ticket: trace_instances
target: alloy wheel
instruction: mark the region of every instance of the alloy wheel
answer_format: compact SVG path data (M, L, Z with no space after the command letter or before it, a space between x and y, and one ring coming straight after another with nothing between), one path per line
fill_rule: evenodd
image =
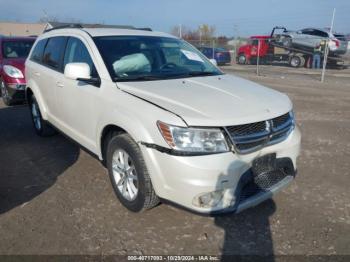
M246 57L244 55L240 55L239 58L239 63L241 64L245 64L246 62Z
M125 151L121 149L118 149L113 153L112 164L113 177L119 191L124 198L129 201L133 201L137 197L138 191L138 178L136 172L135 166L133 161L129 154Z
M36 103L32 103L31 110L34 123L35 127L37 130L41 130L42 125L41 122L41 118L39 109L37 104Z
M292 67L299 67L300 63L300 58L296 57L294 57L292 58L290 64L291 62Z

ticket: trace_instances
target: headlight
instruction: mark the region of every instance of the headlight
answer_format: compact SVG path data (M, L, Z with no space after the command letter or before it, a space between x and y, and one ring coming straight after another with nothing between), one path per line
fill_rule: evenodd
M221 130L216 128L188 128L173 126L166 124L162 122L158 121L157 124L160 131L163 137L168 144L172 149L184 152L199 153L217 153L230 151L228 146L225 138Z
M13 66L9 65L4 65L3 70L4 68L5 73L9 76L13 78L24 78L23 73L17 68Z

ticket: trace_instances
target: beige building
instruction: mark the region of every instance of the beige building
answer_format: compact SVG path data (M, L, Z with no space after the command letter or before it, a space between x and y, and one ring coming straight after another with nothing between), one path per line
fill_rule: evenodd
M62 26L66 26L74 24L75 23L53 22L50 21L46 23L31 23L9 22L0 22L0 35L9 36L37 36L41 34L44 30ZM94 24L80 24L81 26L86 27L106 27L111 28L109 27L122 28L133 28L132 26L122 25L116 25Z
M9 22L0 22L0 35L11 36L25 36L40 35L44 30L47 25L46 23L29 23Z

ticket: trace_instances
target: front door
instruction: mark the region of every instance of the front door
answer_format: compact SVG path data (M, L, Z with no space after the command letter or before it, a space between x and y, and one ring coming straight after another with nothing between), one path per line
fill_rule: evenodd
M59 117L65 125L66 132L73 138L81 144L82 144L90 150L94 152L96 148L95 140L95 136L97 121L97 113L95 110L95 105L100 93L100 88L82 81L75 80L64 78L61 86L57 88L58 100L58 105L60 109ZM91 74L92 77L99 77L90 54L86 46L82 40L74 37L70 37L67 43L63 61L63 67L64 69L66 64L75 62L86 63L90 66Z

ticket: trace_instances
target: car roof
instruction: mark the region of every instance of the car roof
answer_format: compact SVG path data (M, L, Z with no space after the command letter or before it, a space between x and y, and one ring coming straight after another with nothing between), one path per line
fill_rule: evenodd
M138 29L115 28L87 28L81 27L83 28L65 28L51 29L47 32L42 35L44 37L47 35L53 35L57 33L62 34L66 33L68 34L81 33L82 31L88 33L91 37L112 36L147 36L166 37L177 38L174 36L166 33L154 31Z
M316 30L328 33L330 32L330 29L328 28L322 28L308 27L309 28L304 28L301 30Z

